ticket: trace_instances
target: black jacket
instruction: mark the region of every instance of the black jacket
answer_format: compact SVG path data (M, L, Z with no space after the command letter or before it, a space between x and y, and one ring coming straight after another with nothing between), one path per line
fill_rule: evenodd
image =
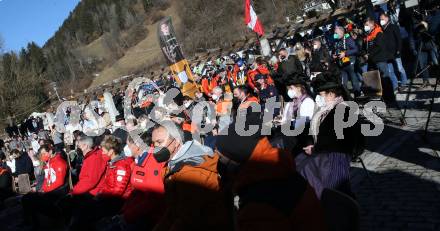
M398 57L400 55L400 51L402 46L402 41L400 33L400 29L397 25L390 23L389 23L383 27L383 36L386 43L386 45L388 49L394 56L394 58Z
M32 161L28 155L27 153L23 152L20 157L16 158L15 161L15 165L16 169L15 174L17 176L21 174L29 174L30 181L35 179L34 172L34 170Z
M320 49L312 51L312 57L310 65L310 71L313 72L322 72L325 70L323 66L323 62L324 63L330 64L331 60L329 53L327 49L323 47L320 48Z
M360 122L356 122L353 126L343 129L344 139L338 139L336 134L335 127L335 114L336 110L335 108L329 112L329 113L321 123L319 129L317 138L317 142L314 146L314 153L328 153L333 152L344 153L349 155L353 155L359 144L362 137L360 126ZM345 111L344 118L346 122L349 115L349 108L347 107ZM309 139L313 139L311 135Z
M303 73L303 68L301 63L297 57L295 56L289 56L288 59L280 63L278 67L277 71L271 72L271 76L272 76L279 95L284 95L282 96L287 97L286 88L285 84L287 79L293 74L296 73Z
M275 81L287 78L290 75L294 73L302 73L303 71L302 65L298 58L295 56L292 56L292 55L288 57L288 59L280 63L276 72L271 75L274 77Z
M368 58L370 62L371 61L375 63L382 62L386 62L393 59L393 55L389 48L387 46L387 42L384 40L386 39L383 33L384 32L379 32L376 36L375 38L370 41L367 41L366 45L366 49L368 54Z

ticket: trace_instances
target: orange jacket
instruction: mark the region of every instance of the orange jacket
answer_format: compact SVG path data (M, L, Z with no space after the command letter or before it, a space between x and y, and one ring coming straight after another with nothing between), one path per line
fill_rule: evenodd
M371 33L367 35L366 40L368 42L374 40L376 38L377 34L383 32L381 27L380 26L376 24L375 27L375 28Z
M268 84L274 84L274 82L270 75L270 73L268 69L262 65L261 65L256 68L258 69L248 71L247 78L247 84L253 89L257 88L256 87L255 77L258 73L259 74L267 75L267 80L266 80Z
M218 155L211 156L204 156L205 162L197 166L193 166L189 164L185 165L177 172L171 174L165 174L165 197L168 205L167 210L159 223L155 228L155 231L170 230L176 231L179 230L204 230L217 231L232 230L224 195L219 186L219 176L217 170ZM170 169L163 169L167 173Z
M248 96L244 102L243 102L239 105L239 109L246 109L253 103L257 103L257 104L259 103L259 99L257 97L253 96Z
M233 191L238 192L243 192L243 190L251 191L255 185L265 188L269 187L271 182L284 181L288 179L294 179L291 184L293 190L299 190L299 194L298 201L288 216L269 203L254 201L249 201L241 206L237 214L237 220L238 230L248 231L252 230L274 230L317 231L326 230L324 215L319 201L315 194L314 190L303 180L296 180L299 175L295 170L295 166L294 161L291 155L273 147L266 136L258 142L250 157L246 162L242 164L234 182ZM286 195L282 193L278 195ZM265 195L261 195L263 199ZM299 179L304 179L300 176ZM279 189L284 190L285 188Z
M232 101L228 100L219 100L216 104L215 106L216 110L216 115L219 116L225 115L229 113L229 115L232 108Z
M209 84L209 80L207 78L203 78L201 81L201 91L206 95L208 95L210 93Z

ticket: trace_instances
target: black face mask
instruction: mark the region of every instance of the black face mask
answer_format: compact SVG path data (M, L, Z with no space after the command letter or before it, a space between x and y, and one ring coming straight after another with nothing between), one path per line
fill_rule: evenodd
M174 140L172 142L165 147L155 147L153 152L153 156L156 160L158 163L162 163L168 161L171 155L171 154L168 148L169 146Z
M233 108L236 109L238 108L241 103L241 100L237 98L233 98L232 102L233 104Z
M158 163L162 163L168 161L170 157L171 154L167 147L156 147L158 148L154 148L153 156L156 160Z
M77 157L78 156L83 156L82 150L80 148L76 148Z

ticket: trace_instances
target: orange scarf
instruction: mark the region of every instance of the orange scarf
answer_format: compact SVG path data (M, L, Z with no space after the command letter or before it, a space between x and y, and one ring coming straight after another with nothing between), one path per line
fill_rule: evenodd
M382 30L380 26L376 24L375 23L375 27L373 31L367 35L366 40L368 42L374 40L376 38L377 34L382 32Z

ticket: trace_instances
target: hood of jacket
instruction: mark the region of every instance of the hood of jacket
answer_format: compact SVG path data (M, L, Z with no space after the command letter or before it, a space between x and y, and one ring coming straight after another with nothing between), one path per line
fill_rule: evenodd
M199 165L204 162L204 158L203 157L207 155L213 157L214 153L212 149L208 147L203 145L194 139L193 141L187 141L178 151L171 159L168 163L168 168L172 171L179 165L184 163L189 164L195 166Z

